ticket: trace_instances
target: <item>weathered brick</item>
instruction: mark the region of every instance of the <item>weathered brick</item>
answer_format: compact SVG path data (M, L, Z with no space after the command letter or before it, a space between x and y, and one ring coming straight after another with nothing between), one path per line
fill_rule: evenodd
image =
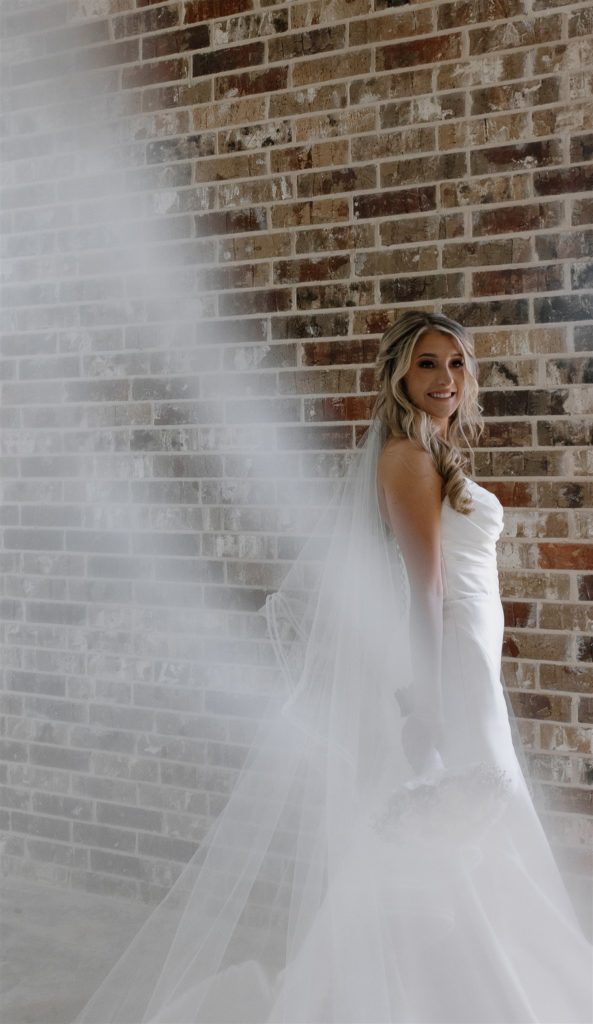
M399 40L408 37L430 34L434 26L433 22L432 11L428 9L423 9L415 11L400 8L387 16L357 20L350 23L348 41L350 46L358 46L395 39Z
M536 230L559 226L562 222L563 216L563 211L560 203L547 203L512 206L507 206L493 210L478 211L472 215L472 230L474 235L506 234Z
M371 339L349 339L339 342L320 342L302 343L301 348L301 357L303 365L318 366L328 365L333 366L340 364L355 364L374 363L378 350L378 341Z
M436 195L434 187L405 189L389 192L382 191L380 194L355 196L353 209L355 218L385 217L396 214L408 213L432 210L436 209Z
M531 18L526 17L500 25L470 30L469 35L470 55L475 56L485 54L494 50L506 50L516 47L534 46L538 44L556 40L561 38L561 17L557 13L547 16Z
M372 158L381 159L391 156L409 153L431 152L437 147L434 128L411 128L379 135L372 138L365 136L353 139L351 143L352 155L353 160L360 160Z
M347 106L347 85L345 82L326 85L309 86L306 88L275 93L269 97L269 117L288 117L325 109L338 110ZM313 134L306 129L299 132L299 138L304 139L313 138ZM294 127L297 132L300 127L297 123Z
M382 302L406 302L417 301L422 302L437 298L448 298L462 296L464 291L464 277L460 274L438 274L434 275L419 275L407 277L400 277L395 280L380 281L380 296Z
M471 266L480 267L514 263L528 263L532 258L532 248L530 239L518 238L510 238L491 241L485 241L454 243L447 243L443 246L442 259L444 268L451 268Z
M477 476L506 506L498 555L506 624L504 675L522 706L519 724L532 775L577 817L590 808L578 794L589 782L591 646L592 371L590 162L593 136L591 21L587 6L542 0L454 0L416 5L383 0L192 0L163 4L118 2L110 17L70 26L38 10L35 29L46 55L34 63L7 51L11 127L1 223L6 260L2 353L3 613L7 619L4 761L0 766L2 813L29 815L6 849L19 868L106 894L160 899L224 802L263 708L245 689L273 692L278 680L260 629L257 643L246 643L247 626L298 551L312 519L304 504L332 494L373 411L378 344L402 302L455 316L473 331L486 424L474 456ZM76 59L96 68L92 96L84 112L84 131L93 134L94 118L115 127L114 169L92 181L60 172L63 136L47 130L46 105L55 102L54 76ZM100 192L125 186L130 220L149 217L175 298L158 301L144 287L140 265L117 262ZM76 840L34 834L35 819L76 829ZM205 599L214 608L205 633L195 634L196 609ZM265 456L270 417L285 452ZM194 324L174 323L187 292ZM197 678L189 667L195 654L208 660ZM90 463L98 479L87 489Z
M223 21L217 20L212 27L212 42L215 47L224 47L230 44L243 41L247 39L258 39L286 32L289 26L289 13L287 8L280 8L275 10L271 9L260 14L247 15L242 17L230 17Z
M415 159L399 160L393 163L386 163L381 166L380 174L382 187L391 187L397 184L403 185L428 181L438 181L451 178L462 177L466 174L467 162L465 153L451 153L440 156L435 156Z
M569 296L558 296L534 299L534 309L536 321L546 323L553 322L579 320L590 320L593 316L593 293L584 293L579 295Z
M192 73L195 78L206 75L220 75L225 72L263 64L265 50L262 41L244 45L195 54L192 60ZM197 49L196 45L186 48Z
M184 29L160 34L152 34L142 39L142 61L187 51L203 49L209 46L210 36L208 26L200 25L193 28Z
M413 40L402 43L377 48L376 55L376 65L378 70L385 71L417 65L428 64L432 65L447 60L459 59L462 54L462 38L461 33L453 33L445 35L438 35L418 40Z
M297 260L276 262L273 269L273 275L274 283L279 284L340 279L350 277L350 259L348 255L323 258L313 258Z
M409 247L369 253L363 253L355 257L354 270L356 276L369 276L388 275L396 273L407 273L436 270L438 266L438 251L436 246L421 246L419 247Z
M408 217L401 219L397 218L382 223L379 227L379 231L381 244L388 246L396 245L401 246L416 242L433 241L464 236L464 221L461 215L452 215L439 215L427 217ZM416 193L417 198L424 204L431 201L434 194L430 189L422 189ZM410 198L414 199L414 193L412 189ZM404 205L402 212L409 212ZM421 208L431 208L425 205Z
M312 54L330 51L343 48L346 41L346 25L336 25L285 35L269 41L268 48L268 59L273 62L305 57Z
M557 722L571 722L570 708L571 704L570 698L562 697L556 697L545 694L528 693L515 691L511 691L509 694L514 711L520 717L550 720Z
M530 168L561 163L563 159L562 146L558 139L526 143L514 146L490 147L473 151L470 155L470 165L472 174L482 174L490 172L494 169L499 172Z
M510 201L519 201L532 198L530 174L518 173L505 177L498 175L482 178L443 183L439 186L440 200L441 205L445 207L467 206L506 203Z
M225 17L253 10L254 6L253 0L185 0L183 7L183 20L186 24L195 22L206 21L215 18ZM143 4L149 0L142 0Z
M585 544L572 544L568 543L558 544L539 544L539 560L541 567L556 569L571 569L588 570L593 568L593 546Z
M247 210L240 210L200 215L195 217L196 229L198 236L233 234L243 232L250 232L266 230L267 225L267 211L262 208L252 208Z
M292 73L292 81L294 86L301 86L336 79L347 79L355 75L369 73L371 66L371 51L367 50L333 56L301 61L293 66Z
M158 61L151 63L146 63L139 66L124 68L122 72L122 88L136 88L159 83L177 80L182 80L188 78L188 66L186 60L180 58L163 61Z
M170 7L160 7L155 9L148 9L134 13L113 17L111 22L113 29L114 38L118 39L126 36L143 34L177 26L179 24L180 12L178 8Z
M564 169L550 169L535 172L533 180L535 195L550 195L574 192L585 192L593 189L593 167L581 166L577 166Z
M371 189L376 187L377 181L376 169L374 165L338 170L329 170L297 175L297 196L302 197L309 197L354 191L358 189Z
M274 92L286 88L288 77L288 71L286 67L271 67L265 70L248 72L241 74L217 75L214 80L214 100L224 100L238 96L249 96L260 93Z
M300 170L335 165L341 166L348 162L348 155L349 145L347 139L338 141L274 150L270 155L271 169L274 173L279 172Z
M558 265L541 268L517 268L475 272L472 276L473 295L479 296L540 291L553 291L563 288L563 268Z

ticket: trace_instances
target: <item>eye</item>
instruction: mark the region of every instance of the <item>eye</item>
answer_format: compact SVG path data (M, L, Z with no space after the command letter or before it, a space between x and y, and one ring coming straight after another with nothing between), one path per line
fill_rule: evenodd
M427 359L422 360L417 364L421 368L430 368L434 366L434 361ZM452 365L459 367L464 367L464 362L460 359L456 359L452 361Z

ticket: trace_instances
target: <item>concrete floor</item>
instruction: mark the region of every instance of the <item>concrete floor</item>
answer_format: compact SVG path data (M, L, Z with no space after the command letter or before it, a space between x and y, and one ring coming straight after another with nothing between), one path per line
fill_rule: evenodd
M132 902L8 878L0 882L0 1021L4 1024L70 1024L126 947L150 912L150 908ZM586 932L591 931L592 905L590 888L579 886L571 893Z
M3 1024L70 1024L147 917L150 908L130 901L116 900L96 895L8 878L0 883L0 1018ZM93 923L92 930L87 927L89 917Z

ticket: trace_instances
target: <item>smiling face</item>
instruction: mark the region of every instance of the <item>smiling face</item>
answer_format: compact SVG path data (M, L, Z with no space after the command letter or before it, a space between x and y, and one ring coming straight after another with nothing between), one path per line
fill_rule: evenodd
M439 431L446 438L449 418L460 405L465 382L465 357L460 343L453 336L431 329L424 333L415 345L410 366L403 380L410 401L419 408L431 416Z

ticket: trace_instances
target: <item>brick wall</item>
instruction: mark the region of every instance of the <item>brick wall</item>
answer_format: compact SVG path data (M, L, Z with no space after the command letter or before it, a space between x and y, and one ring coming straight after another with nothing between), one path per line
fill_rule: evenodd
M278 580L303 521L299 498L338 473L370 413L378 339L398 308L440 309L472 328L478 350L486 431L476 459L478 478L506 507L499 561L507 627L504 667L545 821L579 873L590 837L593 700L592 392L593 234L593 13L590 3L536 0L407 3L400 0L174 0L93 0L25 6L11 0L4 3L3 158L2 474L3 478L2 619L5 724L1 748L5 872L150 900L162 894L220 806L249 736L251 702L274 686L264 639L240 647L243 618ZM125 229L149 229L156 267L168 271L167 293L158 307L142 292ZM260 468L259 488L252 483L263 428L285 452ZM221 614L196 636L194 612L212 597ZM244 718L229 717L225 691L245 687ZM103 194L125 196L125 205L100 205ZM176 316L180 294L192 315Z

